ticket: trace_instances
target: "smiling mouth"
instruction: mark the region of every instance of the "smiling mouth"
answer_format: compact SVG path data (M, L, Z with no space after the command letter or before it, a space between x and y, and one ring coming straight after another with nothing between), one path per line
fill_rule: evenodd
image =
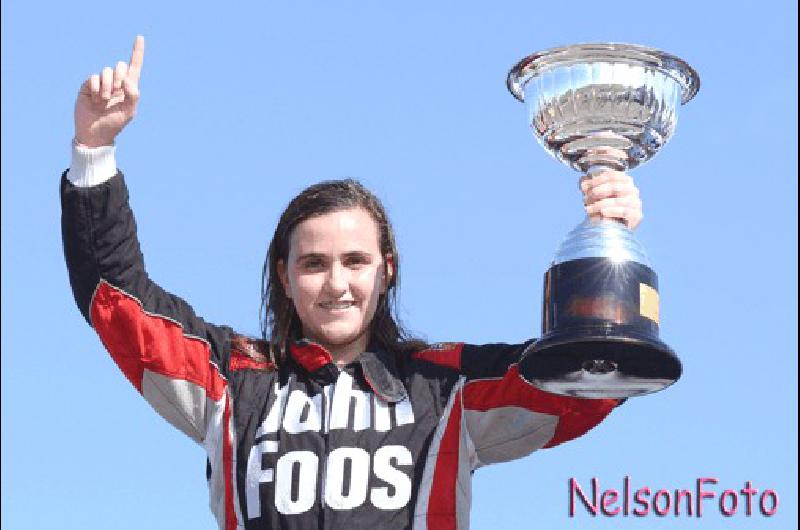
M356 305L355 301L348 301L346 302L327 302L318 304L320 308L331 311L341 310L345 310L355 306Z

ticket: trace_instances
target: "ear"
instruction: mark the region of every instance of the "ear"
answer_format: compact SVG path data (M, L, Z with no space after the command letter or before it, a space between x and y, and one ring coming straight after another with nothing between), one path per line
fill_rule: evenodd
M292 299L288 281L288 275L286 270L286 266L284 260L278 260L276 264L277 272L285 293L288 299Z
M385 294L392 282L394 275L394 258L392 254L387 254L384 259L384 268L381 285L381 294Z

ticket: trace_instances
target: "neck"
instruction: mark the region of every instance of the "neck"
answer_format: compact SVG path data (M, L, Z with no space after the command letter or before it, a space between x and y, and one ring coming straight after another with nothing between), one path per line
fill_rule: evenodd
M352 342L345 344L329 344L322 342L317 342L322 346L330 353L333 360L338 368L342 368L359 357L367 348L369 340L369 333L365 332Z
M351 362L353 362L364 350L362 349L343 352L331 351L334 362L338 368L342 368Z

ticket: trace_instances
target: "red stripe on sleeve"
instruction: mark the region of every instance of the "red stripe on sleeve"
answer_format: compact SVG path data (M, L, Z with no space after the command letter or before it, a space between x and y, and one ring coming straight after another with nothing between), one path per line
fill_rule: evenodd
M461 422L461 391L455 397L445 431L440 443L436 461L427 514L427 527L432 530L455 530L457 526L456 515L456 487L459 462L459 446Z
M455 369L460 371L461 367L461 355L463 347L463 343L449 343L438 348L429 349L413 353L411 358L424 360L436 364Z
M210 363L210 347L205 341L184 335L182 326L173 321L161 316L146 313L138 300L102 280L95 294L91 309L92 324L115 362L141 394L142 376L145 369L171 378L189 381L204 388L208 396L215 400L220 400L226 384L224 379Z
M233 460L232 437L230 426L231 410L230 398L226 396L223 417L223 424L224 428L223 435L223 461L225 489L225 500L226 522L225 526L226 530L237 530L237 519L234 505L233 492L233 480L235 479L232 460Z
M274 370L275 367L271 361L259 361L243 353L233 350L229 362L229 371L235 371L244 369L263 370L267 371Z
M524 380L519 374L517 364L511 366L502 379L473 380L467 383L464 388L464 406L469 410L485 411L504 406L514 406L537 412L558 416L559 420L553 438L543 447L551 447L583 435L603 420L618 403L615 399L585 399L558 395L542 391Z

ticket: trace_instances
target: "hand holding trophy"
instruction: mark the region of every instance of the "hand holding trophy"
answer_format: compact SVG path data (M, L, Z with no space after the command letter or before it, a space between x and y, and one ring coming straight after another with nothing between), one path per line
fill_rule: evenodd
M681 377L681 363L671 348L659 339L659 299L657 278L642 247L622 222L588 217L566 236L545 276L541 339L529 347L520 363L520 371L531 383L548 392L587 398L624 398L660 391ZM649 160L665 145L675 131L677 104L688 102L699 90L699 76L682 59L654 49L628 44L599 43L567 46L534 53L521 61L508 73L507 86L515 98L528 104L530 122L535 136L551 155L576 170L589 176L605 169L628 171Z

